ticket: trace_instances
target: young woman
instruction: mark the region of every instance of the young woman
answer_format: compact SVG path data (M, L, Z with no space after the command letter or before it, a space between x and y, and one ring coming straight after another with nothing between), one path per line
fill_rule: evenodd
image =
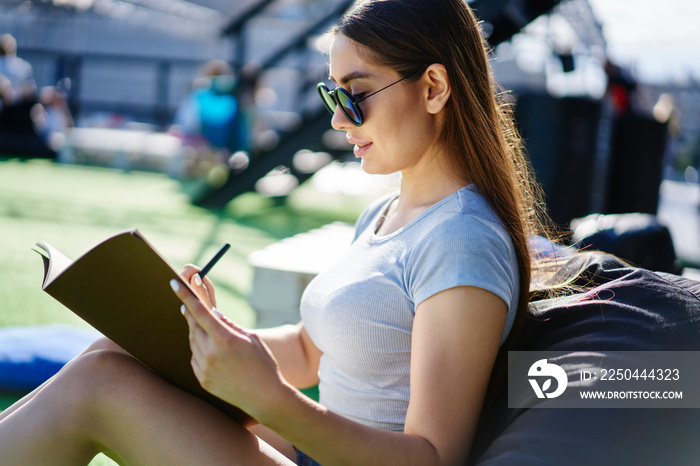
M198 278L196 267L187 266L181 275L198 290L198 297L176 283L172 284L190 328L193 370L205 389L247 412L256 421L244 427L203 402L159 379L109 341L99 342L0 417L0 455L4 464L85 464L100 450L124 464L294 464L357 464L460 464L468 453L494 360L501 344L517 330L519 318L527 304L531 265L526 236L536 230L531 181L510 119L500 106L491 81L485 47L475 18L464 0L378 0L362 2L348 13L331 35L330 76L338 88L319 87L319 92L332 114L332 127L345 133L367 173L402 173L400 193L379 200L358 219L355 239L345 259L310 283L301 304L302 324L258 331L242 329L216 312L212 283ZM320 404L295 389L320 383Z

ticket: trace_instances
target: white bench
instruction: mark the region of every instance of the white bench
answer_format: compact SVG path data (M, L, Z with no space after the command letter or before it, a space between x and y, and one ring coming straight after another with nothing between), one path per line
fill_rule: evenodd
M350 224L336 222L316 229L287 238L250 254L248 258L254 272L249 302L257 314L256 327L263 328L286 324L296 324L300 321L299 306L302 293L311 280L322 270L337 261L351 243L354 229Z

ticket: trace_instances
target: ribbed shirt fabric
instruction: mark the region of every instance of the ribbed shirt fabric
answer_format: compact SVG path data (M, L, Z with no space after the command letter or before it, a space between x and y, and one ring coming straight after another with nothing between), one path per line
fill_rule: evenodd
M354 241L345 256L335 265L314 278L303 294L301 306L302 319L311 338L323 354L320 364L320 403L332 411L362 424L392 431L403 431L410 394L411 333L416 307L424 300L446 289L465 285L483 288L502 298L509 307L501 342L507 337L516 314L519 287L516 255L511 241L501 222L475 186L470 185L434 204L403 228L385 236L375 235L376 226L386 208L397 196L387 196L372 204L358 219Z

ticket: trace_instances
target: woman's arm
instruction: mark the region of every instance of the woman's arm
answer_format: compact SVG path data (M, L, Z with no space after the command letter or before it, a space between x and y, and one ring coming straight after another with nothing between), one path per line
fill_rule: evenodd
M185 289L176 293L186 303L193 353L193 369L205 389L239 407L323 464L456 464L467 455L506 317L506 305L501 299L484 290L470 287L457 287L440 293L423 302L417 309L413 333L411 396L404 433L389 432L364 426L332 413L296 390L286 380L266 344L256 335L236 326L225 326Z
M327 412L323 408L304 400L286 403L283 414L260 420L322 464L446 464L462 464L469 451L493 364L497 353L508 307L499 297L483 289L471 287L457 287L442 292L428 299L418 306L412 333L411 397L403 434L381 431L361 426ZM293 424L287 419L296 419Z
M318 370L322 353L314 344L304 327L303 322L296 325L288 325L267 329L256 330L255 332L272 352L285 379L293 386L299 388L311 387L319 383Z
M417 308L412 335L411 396L404 432L426 438L438 450L442 464L453 464L464 460L469 451L483 403L492 368L496 358L507 314L507 305L501 298L481 288L462 286L443 291L425 301Z

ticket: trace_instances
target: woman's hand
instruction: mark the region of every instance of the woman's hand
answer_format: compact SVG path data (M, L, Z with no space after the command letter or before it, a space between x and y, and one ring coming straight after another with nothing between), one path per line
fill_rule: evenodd
M195 375L204 389L225 401L238 407L255 418L266 413L276 399L275 391L286 384L279 369L277 362L268 348L255 333L239 326L222 315L214 308L209 308L205 302L175 281L170 284L183 303L183 312L190 329L190 344L192 352L191 364Z
M201 268L191 264L187 264L183 268L180 274L186 282L190 283L195 290L197 291L198 295L207 306L209 308L216 306L216 302L214 286L210 279L206 276L202 279L199 275Z

